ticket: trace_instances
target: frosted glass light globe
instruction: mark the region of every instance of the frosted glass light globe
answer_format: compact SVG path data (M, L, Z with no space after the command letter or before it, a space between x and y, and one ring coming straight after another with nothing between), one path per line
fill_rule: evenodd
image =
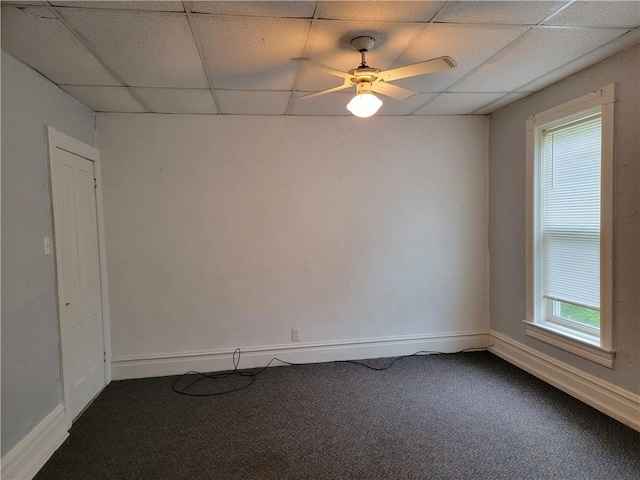
M383 102L376 96L370 93L359 93L349 103L346 108L354 115L363 118L369 117L375 114L381 106Z

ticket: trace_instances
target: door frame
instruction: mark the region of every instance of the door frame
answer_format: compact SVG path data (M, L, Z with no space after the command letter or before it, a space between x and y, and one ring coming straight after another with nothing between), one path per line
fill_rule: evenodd
M65 375L63 348L68 341L68 334L61 320L63 316L63 307L59 293L59 286L62 281L61 272L57 264L57 247L59 240L55 227L53 180L53 160L56 149L62 150L81 157L93 162L94 168L97 230L100 277L101 301L103 340L105 386L112 381L112 369L111 364L112 358L110 328L108 285L107 281L105 237L100 157L98 149L86 144L58 131L50 126L46 126L46 132L48 151L49 183L51 204L52 226L54 236L53 255L55 275L55 286L59 333L59 358L63 387L63 404L65 408L65 419L68 427L72 425L73 418L69 418L68 411L68 401L71 397L71 387L69 383L69 375Z

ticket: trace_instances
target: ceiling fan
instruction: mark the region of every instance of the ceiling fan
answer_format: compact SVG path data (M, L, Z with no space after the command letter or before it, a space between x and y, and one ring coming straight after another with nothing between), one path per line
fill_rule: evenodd
M451 57L445 56L387 70L382 70L368 66L366 62L366 53L372 49L375 44L375 39L369 36L359 36L351 40L351 45L361 53L361 63L357 68L344 72L307 58L294 58L293 60L301 62L308 62L312 65L320 68L326 72L343 79L343 84L321 91L300 97L298 99L307 99L345 89L355 85L356 89L356 95L347 106L348 110L355 115L361 117L368 117L376 113L382 104L381 100L372 93L373 92L401 100L411 97L416 92L388 83L397 80L442 71L456 66L455 62Z

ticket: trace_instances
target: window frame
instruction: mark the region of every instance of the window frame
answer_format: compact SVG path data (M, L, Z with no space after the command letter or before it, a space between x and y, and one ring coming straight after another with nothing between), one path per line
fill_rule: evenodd
M529 336L610 368L614 367L615 352L612 343L613 310L613 191L614 127L615 85L611 84L596 91L529 117L526 122L526 308L525 332ZM595 329L574 328L567 322L547 322L546 308L553 308L550 301L542 299L541 248L539 240L541 195L540 185L541 173L540 148L543 130L574 121L599 111L602 119L601 192L600 207L600 324L599 335L593 335Z

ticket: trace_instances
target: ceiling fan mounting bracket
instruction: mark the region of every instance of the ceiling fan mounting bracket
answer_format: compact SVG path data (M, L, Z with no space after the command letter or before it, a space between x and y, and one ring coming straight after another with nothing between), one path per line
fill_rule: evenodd
M368 52L374 47L375 43L375 38L368 36L360 36L352 39L351 44L356 51L363 52Z

